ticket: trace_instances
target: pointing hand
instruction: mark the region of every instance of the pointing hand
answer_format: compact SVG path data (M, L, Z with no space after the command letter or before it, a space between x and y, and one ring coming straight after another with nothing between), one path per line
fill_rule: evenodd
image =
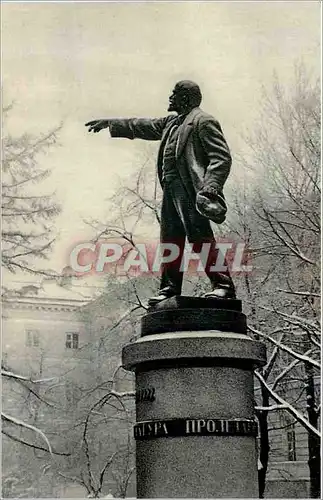
M95 134L96 133L103 129L108 127L109 125L109 120L105 119L98 119L96 120L90 121L85 124L85 126L89 127L88 131L91 132L92 130Z

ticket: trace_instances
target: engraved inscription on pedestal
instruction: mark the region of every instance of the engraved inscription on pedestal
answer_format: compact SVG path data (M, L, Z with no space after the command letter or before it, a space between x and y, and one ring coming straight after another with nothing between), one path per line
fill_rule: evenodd
M222 419L201 418L197 419L173 419L139 422L134 425L134 436L136 440L160 438L162 437L209 436L215 435L220 436L257 436L257 424L255 420L249 419L238 419L230 420Z

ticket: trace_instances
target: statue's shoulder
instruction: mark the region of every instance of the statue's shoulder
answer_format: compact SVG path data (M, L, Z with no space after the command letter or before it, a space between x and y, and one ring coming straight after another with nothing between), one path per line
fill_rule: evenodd
M195 115L194 120L194 121L200 125L207 122L215 122L217 121L215 117L209 113L206 112L200 108L198 108Z

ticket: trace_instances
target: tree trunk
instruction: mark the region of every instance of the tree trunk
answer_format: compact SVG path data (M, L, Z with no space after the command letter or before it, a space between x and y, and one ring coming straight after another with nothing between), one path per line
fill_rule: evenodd
M320 456L320 441L319 437L311 433L308 433L308 448L309 458L308 462L310 474L310 498L321 498L320 492L321 494L320 483L321 479ZM316 407L314 376L314 371L312 366L308 364L305 364L306 380L306 388L307 404L306 404L309 421L313 427L318 428L318 413Z
M268 424L268 411L259 411L257 416L258 416L260 435L260 445L259 460L262 467L258 471L259 498L264 498L265 489L270 447L269 443ZM269 396L268 392L264 386L261 389L262 402L262 406L267 407L269 406Z

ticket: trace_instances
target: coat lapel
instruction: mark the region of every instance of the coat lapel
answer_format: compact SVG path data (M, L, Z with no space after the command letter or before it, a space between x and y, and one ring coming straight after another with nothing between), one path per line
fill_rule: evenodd
M174 114L174 120L171 120L170 122L165 129L163 136L161 140L160 147L160 149L163 149L167 141L170 131L174 125L175 120L176 122L176 117Z
M169 121L171 122L166 126L166 127L160 143L160 147L159 147L157 163L158 170L158 174L161 185L162 183L162 170L164 150L170 131L172 128L176 120L176 116L174 114L174 119Z
M176 147L176 158L178 158L182 153L187 140L189 135L191 132L193 127L193 123L194 119L199 112L201 111L200 108L194 108L186 117L182 125Z

